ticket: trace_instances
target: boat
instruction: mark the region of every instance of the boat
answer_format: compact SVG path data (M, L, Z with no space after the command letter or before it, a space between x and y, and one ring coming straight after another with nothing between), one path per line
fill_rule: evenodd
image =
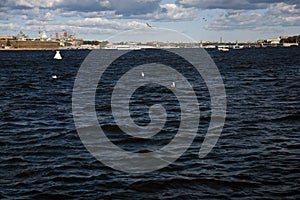
M119 46L118 45L117 50L141 50L141 48L136 46Z
M238 50L241 49L244 49L244 46L240 45L238 45L238 42L236 45L231 48Z
M218 46L218 50L221 51L228 52L229 51L229 47L224 45L220 46Z
M214 45L208 45L203 47L206 49L215 49L217 47Z
M103 49L109 49L124 50L141 50L141 47L136 46L134 45L135 46L131 45L117 45L115 46L106 47Z

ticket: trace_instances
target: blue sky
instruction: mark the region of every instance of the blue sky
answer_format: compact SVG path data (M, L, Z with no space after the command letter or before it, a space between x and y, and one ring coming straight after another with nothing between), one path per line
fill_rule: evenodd
M277 37L283 35L300 35L300 0L236 0L45 0L0 0L0 35L15 35L21 30L26 34L32 37L38 37L39 28L42 28L43 20L46 19L46 30L48 36L54 36L55 32L59 32L65 30L76 35L81 38L102 40L121 32L133 29L140 29L147 28L146 22L156 28L173 29L179 33L188 35L198 41L219 41L221 36L224 41L255 41L262 38L268 38ZM164 40L172 40L172 34Z

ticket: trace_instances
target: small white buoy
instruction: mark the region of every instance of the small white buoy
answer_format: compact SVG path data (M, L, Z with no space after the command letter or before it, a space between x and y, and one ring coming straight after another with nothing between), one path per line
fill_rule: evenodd
M56 53L54 57L54 59L56 59L61 60L62 58L60 54L60 51L56 51Z
M143 72L141 72L141 76L144 77L145 76Z
M171 88L175 88L176 86L175 82L172 82L171 86L170 84Z
M57 79L57 76L56 75L52 75L53 80L54 79Z

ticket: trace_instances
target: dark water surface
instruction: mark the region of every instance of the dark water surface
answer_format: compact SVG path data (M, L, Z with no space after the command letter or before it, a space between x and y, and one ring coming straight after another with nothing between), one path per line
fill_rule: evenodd
M94 158L83 145L76 131L72 115L72 91L77 72L82 62L90 51L82 50L62 51L63 60L53 60L54 53L50 51L0 51L0 199L161 199L300 199L300 48L268 48L264 49L255 49L233 50L229 52L208 51L217 65L222 75L225 85L227 97L227 117L221 137L212 152L203 159L198 159L198 152L209 122L209 99L204 96L199 98L203 101L200 109L202 115L198 135L193 144L183 156L174 163L163 169L145 174L128 174L111 169ZM107 125L103 128L111 134L110 139L123 148L133 149L144 141L138 139L134 140L122 137L117 125ZM137 123L148 123L149 119L135 111ZM172 115L168 120L171 132L177 127L178 117L172 121ZM165 141L144 143L144 148L152 150L146 145L165 145ZM164 91L149 88L143 91L164 94ZM98 105L98 110L109 111L109 106ZM139 98L133 106L143 109ZM170 110L176 113L179 108L171 105ZM57 79L51 79L53 74L57 75ZM141 91L137 90L136 94L137 98ZM165 96L159 96L164 101Z

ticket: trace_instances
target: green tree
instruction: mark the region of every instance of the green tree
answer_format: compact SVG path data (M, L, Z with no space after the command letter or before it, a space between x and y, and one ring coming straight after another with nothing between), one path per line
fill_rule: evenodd
M281 43L297 43L298 39L298 36L291 36L293 37L289 37L281 40Z
M91 41L83 41L83 45L98 45L101 43L98 41L95 40Z
M104 47L110 42L106 41L102 41L101 43L100 41L100 47Z

